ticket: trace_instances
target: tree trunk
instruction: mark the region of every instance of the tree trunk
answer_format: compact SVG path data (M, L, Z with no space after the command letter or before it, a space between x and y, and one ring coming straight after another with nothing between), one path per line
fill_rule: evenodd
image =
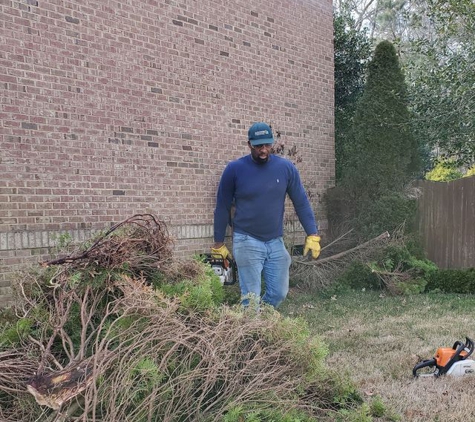
M93 362L94 356L78 363L72 363L60 371L38 374L32 378L27 383L27 389L35 398L36 402L40 405L47 406L55 410L59 410L63 403L67 402L87 388L93 380Z

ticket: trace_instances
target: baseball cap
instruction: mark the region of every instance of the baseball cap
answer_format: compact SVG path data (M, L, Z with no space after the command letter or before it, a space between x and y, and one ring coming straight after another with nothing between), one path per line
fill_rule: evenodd
M274 143L274 138L270 126L263 122L257 122L252 125L249 129L248 134L248 138L252 146Z

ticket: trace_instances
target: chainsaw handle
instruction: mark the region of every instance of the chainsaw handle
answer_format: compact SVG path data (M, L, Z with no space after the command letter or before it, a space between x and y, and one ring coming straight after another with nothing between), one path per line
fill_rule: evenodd
M449 361L443 367L439 368L441 375L445 374L452 366L456 362L466 359L473 351L473 342L467 336L465 344L460 341L456 341L453 347L455 351L453 355ZM461 355L462 351L466 351L466 355ZM470 346L469 341L471 344L471 351Z
M465 357L465 359L472 355L472 354L474 350L474 342L468 337L466 337L465 346L465 350L467 354Z
M473 353L474 349L474 344L472 340L468 337L466 337L466 340L464 344L460 341L456 341L453 346L452 349L457 350L460 346L464 346L462 350L466 352L466 354L464 357L465 360L467 358Z
M431 358L433 359L424 360L418 364L413 368L413 375L414 377L418 377L420 375L416 372L423 368L428 367L435 367L436 365L436 360L435 358ZM434 370L434 372L435 374L436 370Z

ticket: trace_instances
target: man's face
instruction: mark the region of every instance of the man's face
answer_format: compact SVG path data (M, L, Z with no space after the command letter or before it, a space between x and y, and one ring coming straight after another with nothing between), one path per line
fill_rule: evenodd
M249 143L249 144L251 151L251 155L254 160L259 163L266 163L268 160L272 147L273 143L264 144L253 146Z

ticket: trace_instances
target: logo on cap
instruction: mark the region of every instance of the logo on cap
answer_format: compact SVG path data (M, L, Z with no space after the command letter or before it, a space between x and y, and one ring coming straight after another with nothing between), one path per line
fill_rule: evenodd
M253 134L257 137L258 136L269 134L270 133L266 130L260 130L262 131L257 131Z

